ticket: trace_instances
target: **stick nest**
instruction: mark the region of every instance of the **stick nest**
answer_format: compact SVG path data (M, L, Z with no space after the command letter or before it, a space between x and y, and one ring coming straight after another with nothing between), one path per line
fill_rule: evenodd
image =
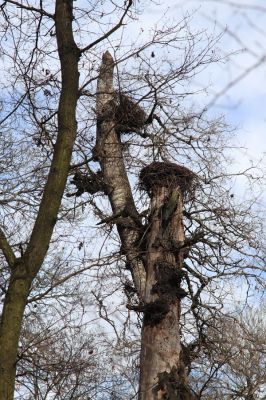
M114 121L116 130L119 134L124 133L139 132L143 128L146 123L148 116L138 103L128 96L120 92L114 92L112 100L107 104L103 113L101 117L106 120L110 120Z
M180 188L183 195L184 195L192 190L197 177L195 173L185 167L169 162L154 162L149 165L143 168L140 173L140 187L144 190L151 194L156 188L161 187L173 188L178 187Z
M116 106L115 113L115 118L117 125L116 129L120 133L128 133L138 131L144 126L147 119L147 116L143 109L134 100L127 96L121 93L115 93Z

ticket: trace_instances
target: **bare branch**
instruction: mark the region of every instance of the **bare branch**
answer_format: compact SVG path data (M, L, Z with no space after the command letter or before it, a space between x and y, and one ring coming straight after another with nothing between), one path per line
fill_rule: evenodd
M117 24L102 36L91 43L87 46L80 50L81 53L83 53L89 50L97 44L106 39L115 32L123 25L123 21L133 3L133 0L128 0L127 4L128 3L122 16Z
M19 8L25 9L26 10L35 12L47 17L54 19L54 15L47 12L41 8L41 9L33 7L34 6L28 6L26 5L13 0L5 0L0 7L1 9L4 8L7 3L9 3L15 5Z

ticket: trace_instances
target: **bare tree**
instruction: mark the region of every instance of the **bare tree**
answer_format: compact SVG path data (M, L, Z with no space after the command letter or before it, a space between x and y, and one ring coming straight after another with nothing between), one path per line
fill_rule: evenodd
M115 332L118 345L125 344L132 313L142 327L139 399L194 398L188 384L189 365L184 361L185 346L181 349L181 335L191 334L195 344L217 316L226 296L226 284L233 278L263 285L261 271L264 265L261 220L252 210L255 200L238 205L230 185L230 175L226 174L224 166L231 133L221 119L210 120L203 107L187 107L187 102L195 100L196 93L190 91L190 79L203 68L219 59L215 51L217 40L201 33L191 34L186 19L171 26L165 25L157 27L146 42L125 43L117 33L134 14L132 1L121 4L112 2L105 9L97 1L80 8L68 0L57 0L55 12L48 3L30 5L7 0L1 5L3 57L8 64L9 80L2 81L2 89L8 99L2 102L1 185L2 225L0 244L4 259L0 286L4 297L0 331L0 400L13 398L19 339L23 316L34 302L46 301L46 308L53 294L62 308L71 296L71 290L64 291L69 280L78 285L88 272L92 275L85 281L98 307L99 315ZM128 300L121 317L123 342L112 316L108 299L121 296L122 289ZM258 172L249 167L239 174L251 181L259 180ZM113 55L105 51L111 34L113 38ZM222 294L217 290L222 281L225 289ZM37 372L43 373L42 359ZM62 249L62 259L56 262L58 254ZM85 367L91 369L89 360L85 359ZM83 287L81 302L87 297ZM33 355L29 364L38 363ZM33 380L29 390L35 390ZM23 373L19 370L18 383ZM170 49L166 58L164 49ZM62 196L68 182L67 193ZM99 224L95 235L95 223Z
M32 281L36 276L42 264L48 248L60 205L67 178L71 156L76 134L76 123L75 112L78 95L78 72L77 68L79 53L73 38L72 27L72 5L59 0L56 4L55 21L59 56L62 69L62 87L58 111L58 134L52 163L41 201L39 210L30 239L24 254L20 257L16 257L3 231L1 231L1 247L10 269L10 278L1 317L0 340L0 363L1 367L0 382L0 399L13 399L14 385L18 343L23 315ZM40 9L36 11L42 15L44 11Z
M208 346L203 346L200 357L196 359L194 365L195 371L191 373L192 378L195 383L198 398L203 399L214 399L218 397L226 399L238 399L253 400L262 398L265 391L265 310L262 304L262 307L250 308L243 313L236 315L226 316L220 321L216 321L214 325L209 329L206 344Z
M104 53L103 60L99 76L97 90L98 94L97 107L98 127L96 147L106 188L114 213L112 219L116 223L121 239L121 243L131 269L136 291L140 300L140 305L133 307L134 311L144 311L144 323L142 331L142 347L140 365L140 399L161 399L167 396L176 396L182 389L179 383L179 356L180 352L179 333L180 301L187 293L180 287L182 276L183 252L186 247L184 243L184 233L182 220L183 202L183 195L194 175L188 170L169 163L155 162L141 171L142 186L150 193L151 201L150 223L145 229L142 225L141 219L135 206L125 168L119 135L123 131L131 131L135 128L141 128L146 122L147 118L142 110L132 102L127 106L123 97L118 100L118 111L115 103L113 87L113 74L114 62L110 53Z
M229 259L223 253L227 245L238 252L247 254L245 249L240 249L238 239L230 235L230 228L225 219L232 217L231 210L224 208L204 208L200 211L204 214L210 212L207 222L198 217L196 207L194 220L193 211L184 213L191 222L188 231L192 228L190 237L185 238L183 225L183 196L191 192L192 181L200 179L188 169L169 162L154 162L140 171L141 186L150 194L151 202L147 225L142 225L140 217L136 210L128 181L124 164L120 138L121 132L139 129L138 123L144 126L147 122L137 105L131 104L127 111L123 98L117 101L112 87L114 62L110 54L105 52L98 82L98 101L97 105L98 129L95 154L100 163L107 194L112 206L113 216L101 222L116 223L121 240L123 252L126 256L140 302L139 305L128 308L144 313L142 333L142 348L140 364L140 399L149 399L169 397L194 398L187 385L186 366L183 362L180 341L180 300L190 294L192 303L191 310L200 331L204 325L208 326L208 317L200 312L201 294L205 288L216 276L207 273L205 277L189 262L184 262L184 258L188 258L190 249L192 264L195 257L200 266L206 264L219 275L220 263L224 264L223 277L237 275L238 265L242 265L242 256L240 261ZM213 211L218 213L223 221L224 234L216 231L215 224L211 227L212 218L216 219L218 215L212 216ZM208 250L208 246L215 255L215 247L217 250L218 266ZM188 293L180 285L182 281L186 281ZM195 289L194 277L199 280L199 286ZM165 125L157 115L157 120L165 130ZM202 205L201 200L195 196L194 202ZM238 224L238 235L244 226ZM211 315L213 308L207 306ZM165 148L159 150L165 153Z

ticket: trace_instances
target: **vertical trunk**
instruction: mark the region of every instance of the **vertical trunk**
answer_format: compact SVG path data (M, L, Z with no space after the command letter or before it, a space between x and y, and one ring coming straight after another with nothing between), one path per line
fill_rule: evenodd
M67 179L71 157L76 135L76 107L78 96L78 62L79 52L73 38L72 27L73 13L71 0L57 0L55 17L56 21L56 31L59 55L61 64L62 84L58 113L58 135L51 166L40 207L28 246L22 259L9 262L11 271L10 281L2 312L0 328L0 400L12 400L14 395L15 378L18 344L23 316L31 284L42 264L47 251L56 220ZM8 248L4 253L8 254ZM9 255L6 260L9 261Z
M144 319L142 332L141 367L139 400L186 400L191 399L181 377L184 373L180 360L180 334L179 330L180 308L180 300L187 293L180 287L182 276L184 233L182 220L183 194L191 179L191 172L185 168L169 163L153 163L150 171L148 166L148 177L144 186L151 193L152 208L150 220L149 234L143 228L135 206L124 163L119 132L116 119L116 108L117 99L113 89L113 73L114 63L111 54L107 51L103 56L98 82L97 93L97 138L94 155L100 163L108 197L114 214L112 221L116 224L121 241L123 250L130 264L133 278L140 300L140 305L134 308L144 312ZM142 243L146 241L146 256L139 244L140 238ZM119 115L119 124L123 119L123 115ZM121 106L121 114L127 110ZM158 175L157 166L161 171ZM131 130L126 128L127 133Z
M17 350L23 314L25 307L30 286L30 281L24 277L21 279L16 273L12 273L8 290L6 296L1 320L0 331L0 400L9 400L13 399L14 384L16 368Z
M182 213L183 203L180 188L160 187L153 191L151 202L152 204L150 233L147 239L147 276L145 296L145 307L141 343L141 354L140 389L139 400L185 399L182 386L179 381L180 367L180 334L179 329L180 307L180 299L184 296L184 292L180 287L181 280L182 256L181 251L176 250L177 245L184 242L184 233L182 221ZM176 200L175 210L166 223L163 222L163 207L172 195Z

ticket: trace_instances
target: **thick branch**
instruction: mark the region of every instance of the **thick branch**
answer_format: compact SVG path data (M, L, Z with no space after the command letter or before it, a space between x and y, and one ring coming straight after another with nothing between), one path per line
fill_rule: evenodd
M16 258L14 254L13 250L8 241L2 229L0 227L0 248L2 251L10 268L12 268L15 262Z
M21 259L17 259L12 272L2 312L0 328L0 400L12 400L14 396L15 378L17 358L17 351L23 316L32 281L40 269L49 246L54 226L56 222L68 174L72 152L76 135L76 107L78 95L78 61L79 53L72 34L73 5L71 0L56 0L56 32L59 56L61 64L62 84L58 113L58 134L51 166L38 213L29 243L25 253ZM11 262L13 257L3 238L2 241L6 252Z

